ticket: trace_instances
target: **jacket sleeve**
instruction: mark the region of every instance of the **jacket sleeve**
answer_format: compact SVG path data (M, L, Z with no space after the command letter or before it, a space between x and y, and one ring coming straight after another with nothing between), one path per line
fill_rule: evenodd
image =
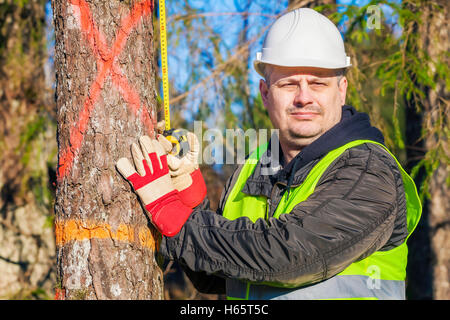
M225 279L223 276L219 276L212 274L208 274L207 272L199 270L195 271L191 270L188 265L184 264L180 258L180 265L183 270L194 286L199 292L209 294L225 294ZM228 180L225 185L223 190L221 196L218 206L217 212L209 211L209 201L207 197L200 205L195 208L195 210L205 212L212 215L217 214L221 214L228 194L233 183L239 174L240 168L237 169Z
M272 218L267 222L260 218L253 224L246 216L230 221L219 215L202 210L195 210L179 234L171 238L164 238L161 244L161 252L170 258L180 260L192 270L255 282L270 282L278 286L295 287L318 282L334 276L355 261L362 259L387 245L393 233L396 219L407 221L404 208L398 208L401 199L404 195L401 177L393 159L378 147L366 147L349 149L325 172L312 195L305 201L298 204L290 214L282 214L279 219Z

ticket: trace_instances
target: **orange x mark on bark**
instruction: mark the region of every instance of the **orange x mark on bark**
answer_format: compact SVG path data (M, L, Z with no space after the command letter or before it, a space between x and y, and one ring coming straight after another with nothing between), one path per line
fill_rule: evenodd
M137 116L141 110L141 120L149 130L153 130L153 123L148 113L141 103L139 95L129 84L128 80L117 65L116 61L123 49L131 32L139 22L141 18L150 14L153 9L153 2L149 0L142 1L134 5L130 12L126 17L122 19L112 46L113 47L109 47L104 36L99 30L92 16L88 3L84 0L69 0L75 16L80 28L93 52L96 56L97 70L97 75L91 86L88 94L78 118L78 124L70 129L69 146L60 153L58 167L58 181L60 181L65 177L72 167L74 160L82 144L91 113L98 98L108 75L110 75L112 82L118 89L131 109Z

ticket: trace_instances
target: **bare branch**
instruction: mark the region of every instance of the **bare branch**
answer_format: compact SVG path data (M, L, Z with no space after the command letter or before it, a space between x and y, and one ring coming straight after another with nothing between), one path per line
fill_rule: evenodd
M208 13L188 14L181 14L173 15L167 19L167 23L170 23L181 20L187 21L185 20L191 20L201 18L205 18L225 16L259 16L268 18L272 19L276 19L279 15L250 12L206 12Z

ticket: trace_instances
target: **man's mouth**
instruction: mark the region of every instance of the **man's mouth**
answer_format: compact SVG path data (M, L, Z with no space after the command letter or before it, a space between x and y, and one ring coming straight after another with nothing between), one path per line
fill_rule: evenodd
M307 111L300 111L296 112L293 112L289 113L290 116L296 119L303 120L309 120L314 118L320 115L321 114L317 112Z

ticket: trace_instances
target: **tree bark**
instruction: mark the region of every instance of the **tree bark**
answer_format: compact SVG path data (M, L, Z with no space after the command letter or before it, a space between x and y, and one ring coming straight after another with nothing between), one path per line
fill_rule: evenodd
M125 156L131 158L130 145L143 135L153 136L156 122L156 93L152 19L153 1L85 0L52 0L55 30L55 63L57 83L56 89L58 133L58 166L55 210L56 214L55 228L57 248L57 299L163 299L163 279L161 270L157 263L155 253L160 236L151 225L130 185L121 177L115 167L116 160Z

